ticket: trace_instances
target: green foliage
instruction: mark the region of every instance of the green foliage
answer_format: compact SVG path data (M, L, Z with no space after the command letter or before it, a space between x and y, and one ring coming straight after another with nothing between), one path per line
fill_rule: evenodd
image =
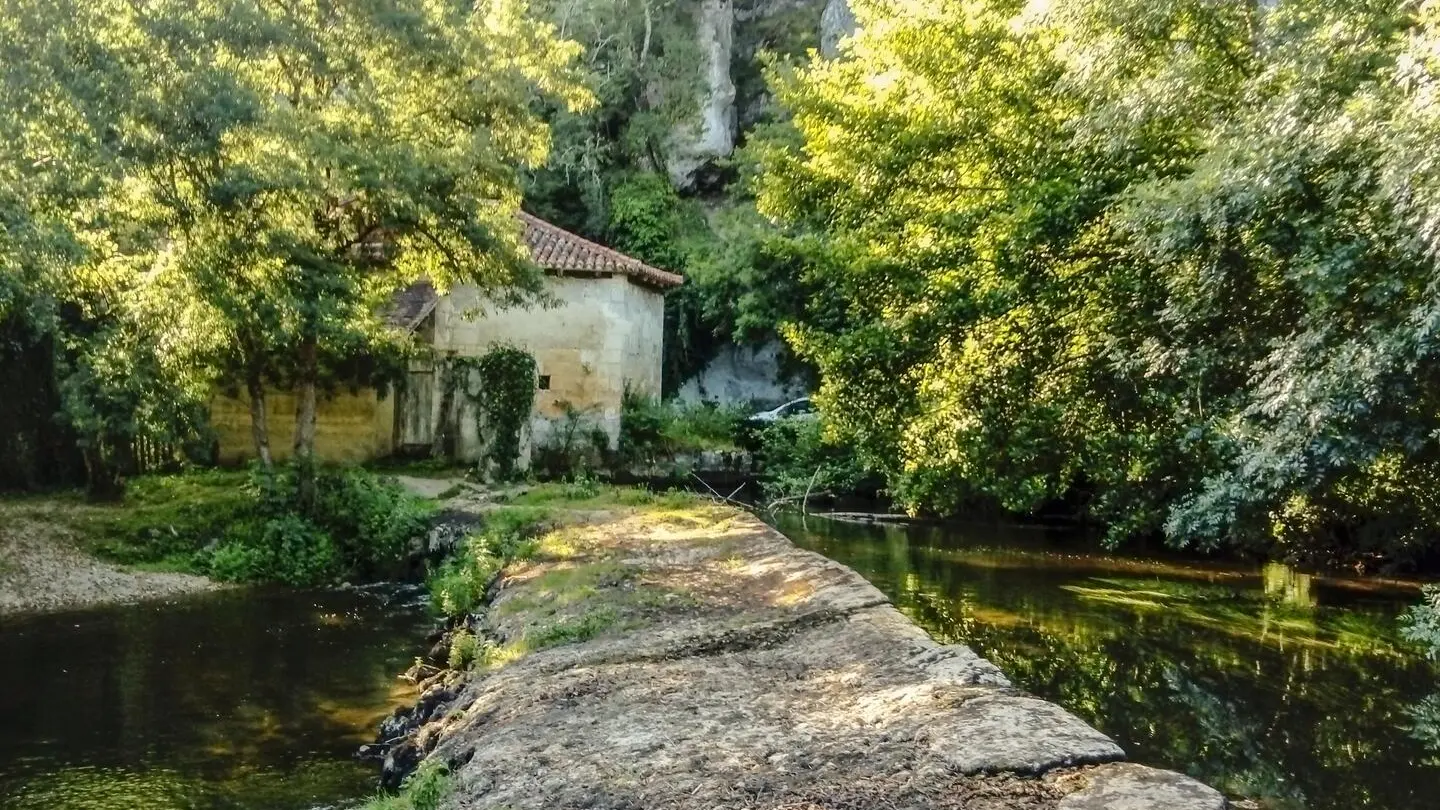
M485 524L480 531L468 537L462 547L431 574L427 581L432 607L439 615L452 618L476 613L484 603L486 591L504 566L510 561L527 558L534 553L534 536L544 519L544 513L529 509L506 508L488 513Z
M329 535L309 519L293 514L284 514L259 521L223 541L207 555L206 571L217 580L236 582L279 582L293 586L332 584L342 569L341 555Z
M744 408L716 406L712 403L687 404L676 401L665 402L627 390L622 400L621 431L619 443L619 453L622 460L628 462L652 462L659 458L684 453L736 450L740 427L746 412Z
M1419 157L1440 128L1430 96L1440 77L1434 54L1439 19L1432 4L1067 0L1046 4L925 0L918 3L856 2L860 28L847 58L772 70L771 80L792 121L751 146L761 164L756 186L761 210L820 243L797 274L805 302L781 328L794 350L821 372L818 401L832 428L909 508L951 513L979 499L1019 512L1060 511L1109 524L1111 542L1163 532L1175 545L1236 545L1280 556L1338 560L1364 566L1420 564L1440 551L1440 522L1429 493L1440 483L1434 234L1440 179Z
M772 501L803 499L807 492L812 496L839 496L853 494L868 488L874 477L863 465L853 449L827 438L821 419L781 419L767 425L761 430L758 463L760 478L766 497Z
M438 810L453 789L452 780L445 765L436 759L425 759L419 766L416 771L406 778L398 794L392 796L380 795L360 806L360 810Z
M493 347L473 363L478 383L475 398L485 444L485 458L495 466L500 477L506 479L513 476L523 434L528 428L535 401L537 365L533 356L521 349L506 344Z
M0 33L0 221L6 222L0 250L29 288L76 311L81 328L63 332L71 347L65 413L85 447L90 470L110 467L130 430L161 423L159 408L191 406L216 380L259 393L269 384L298 389L296 458L313 457L313 392L343 383L380 384L397 371L400 348L380 319L391 294L417 279L473 285L499 302L515 302L539 290L540 274L524 257L518 220L519 170L544 162L551 134L532 106L538 102L578 110L592 101L573 63L580 50L513 0L467 5L405 0L376 4L361 0L273 4L45 0L8 7ZM300 478L307 511L313 488L307 472Z
M467 670L480 658L482 651L482 646L479 639L470 631L462 629L455 632L451 637L447 665L453 670Z
M136 478L122 504L102 510L89 527L94 551L118 562L205 573L225 582L279 582L296 586L332 584L346 578L366 581L393 575L409 555L412 543L430 528L435 506L407 494L396 482L358 469L323 468L317 476L318 497L314 511L303 515L298 508L296 474L287 467L272 478L257 469L248 474L214 471Z
M1421 646L1432 659L1440 660L1440 586L1433 586L1426 589L1422 602L1410 610L1404 618L1405 625L1402 630L1402 635L1409 640Z

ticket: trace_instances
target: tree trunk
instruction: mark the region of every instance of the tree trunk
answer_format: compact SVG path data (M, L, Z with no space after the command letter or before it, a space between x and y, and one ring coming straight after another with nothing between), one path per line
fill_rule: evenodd
M269 442L268 418L263 380L258 370L251 370L247 376L247 386L250 408L252 434L256 455L263 470L268 477L273 475L273 462Z
M305 336L300 344L298 356L298 373L296 383L297 406L293 456L297 475L297 498L300 511L309 514L314 506L316 490L316 468L314 450L316 427L318 359L318 340L313 336Z
M124 494L120 476L104 454L100 439L92 439L85 443L82 451L86 469L88 497L94 501L117 501Z

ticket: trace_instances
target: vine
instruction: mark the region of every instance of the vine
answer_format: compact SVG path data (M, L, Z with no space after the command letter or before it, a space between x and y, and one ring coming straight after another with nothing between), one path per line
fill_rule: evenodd
M450 357L448 363L445 396L449 399L455 393L462 393L475 406L479 431L485 449L481 460L494 463L498 473L503 479L513 475L520 450L521 436L534 407L537 365L532 355L516 346L502 344L493 346L486 354L478 357ZM476 385L472 388L469 383L473 377Z

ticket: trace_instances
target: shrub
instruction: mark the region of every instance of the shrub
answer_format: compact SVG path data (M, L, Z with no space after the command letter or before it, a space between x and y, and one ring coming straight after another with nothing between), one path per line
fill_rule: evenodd
M483 603L486 590L507 562L528 557L534 553L536 528L540 525L539 512L507 509L491 513L483 530L469 536L458 553L446 561L426 580L433 609L442 616L455 617L474 613Z
M452 788L451 778L445 765L436 759L426 759L404 782L399 793L393 796L380 795L361 806L360 810L438 810Z
M396 481L354 469L345 469L323 474L317 483L316 519L334 538L347 568L355 575L368 578L378 574L407 556L411 542L429 529L435 509L432 504L410 495Z
M1425 589L1423 600L1404 616L1404 627L1402 632L1405 637L1421 646L1432 659L1440 660L1440 586L1432 586Z
M842 496L870 488L874 478L850 448L827 441L821 419L784 419L771 423L762 429L759 436L760 448L758 455L761 483L767 497L773 500L800 500L808 490L813 495Z
M279 582L298 587L332 582L343 567L342 557L328 533L306 519L290 513L247 525L232 538L220 544L210 555L208 567L212 576L219 580L245 582Z
M470 631L461 629L452 636L447 662L450 669L461 670L469 669L472 664L479 659L482 649L481 641Z
M277 582L298 586L324 585L345 578L369 580L395 574L408 555L411 543L429 529L435 506L408 494L394 481L356 468L326 468L318 474L316 504L307 515L298 509L294 471L281 466L272 477L259 472L209 471L135 479L122 506L104 509L93 523L95 552L126 565L163 563L170 568L204 573L227 582Z
M624 462L649 462L660 456L707 451L737 450L739 432L747 411L743 408L718 406L710 403L690 404L675 402L664 402L627 390L622 401L622 417L619 455Z

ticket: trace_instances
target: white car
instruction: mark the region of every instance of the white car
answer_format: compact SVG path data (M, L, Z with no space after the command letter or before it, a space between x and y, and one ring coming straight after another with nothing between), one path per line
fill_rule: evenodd
M802 418L811 419L816 418L817 412L809 397L804 397L784 404L772 409L760 412L748 417L746 421L754 423L769 423L792 418Z

